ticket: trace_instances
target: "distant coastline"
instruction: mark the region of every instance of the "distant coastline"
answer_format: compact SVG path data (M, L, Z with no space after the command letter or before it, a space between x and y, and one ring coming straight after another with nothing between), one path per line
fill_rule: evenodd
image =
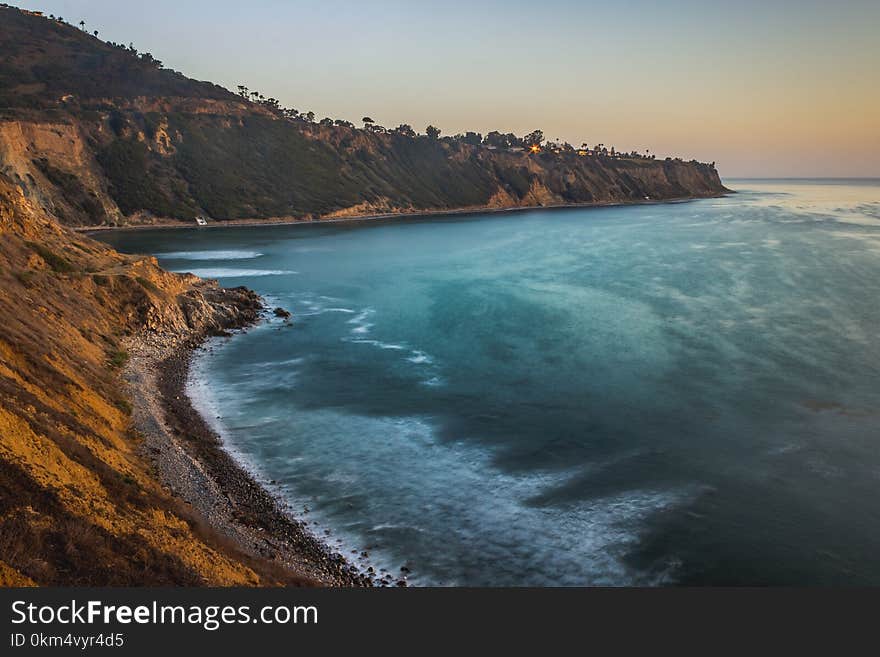
M277 217L212 221L205 225L199 225L189 221L167 220L146 224L132 224L117 226L82 226L70 227L74 231L89 234L110 231L131 231L155 229L219 228L236 227L309 225L314 226L329 224L346 224L369 221L454 217L485 214L496 214L546 210L567 210L660 204L686 203L693 201L715 198L722 198L728 195L738 193L734 190L725 188L724 192L659 199L560 204L541 206L488 207L470 207L455 209L425 210L409 212L396 212L369 214L319 219L298 219L291 217Z

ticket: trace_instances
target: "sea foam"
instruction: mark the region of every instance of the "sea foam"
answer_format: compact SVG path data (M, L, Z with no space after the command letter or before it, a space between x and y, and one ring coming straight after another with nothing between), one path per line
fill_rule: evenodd
M201 278L242 278L272 276L291 275L299 274L297 271L288 270L246 269L220 267L214 268L203 268L187 269L178 267L171 270L182 273L186 272L193 274Z
M179 251L159 253L155 254L159 259L177 259L201 261L242 260L257 258L263 256L260 252L248 250L209 250L205 251Z

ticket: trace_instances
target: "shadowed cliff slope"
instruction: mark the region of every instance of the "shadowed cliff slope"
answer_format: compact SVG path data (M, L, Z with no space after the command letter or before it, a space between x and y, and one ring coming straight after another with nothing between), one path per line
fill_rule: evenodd
M74 27L9 8L0 10L0 168L43 208L69 225L117 224L172 219L190 220L200 213L217 220L278 217L307 220L343 216L469 208L495 208L588 203L604 203L712 196L726 192L713 165L675 160L656 161L643 158L579 157L576 152L527 153L520 148L494 149L449 138L438 139L291 119L276 108L248 101L213 84L191 80L130 49L106 43Z

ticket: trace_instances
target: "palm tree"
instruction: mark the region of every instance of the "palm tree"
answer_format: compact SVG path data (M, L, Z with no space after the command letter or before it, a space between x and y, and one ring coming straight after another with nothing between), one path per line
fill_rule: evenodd
M82 19L79 23L80 26L83 31L84 31L85 23Z

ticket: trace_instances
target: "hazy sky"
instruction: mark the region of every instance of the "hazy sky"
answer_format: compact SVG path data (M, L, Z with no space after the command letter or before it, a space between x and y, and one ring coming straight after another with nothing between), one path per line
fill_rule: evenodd
M716 162L722 176L880 176L880 3L876 1L643 1L506 0L383 1L179 0L37 0L18 3L100 31L100 38L129 43L192 77L214 81L231 89L242 83L299 110L358 122L366 114L389 128L405 121L420 131L430 122L449 134L466 130L524 133L540 127L549 138L595 143Z

